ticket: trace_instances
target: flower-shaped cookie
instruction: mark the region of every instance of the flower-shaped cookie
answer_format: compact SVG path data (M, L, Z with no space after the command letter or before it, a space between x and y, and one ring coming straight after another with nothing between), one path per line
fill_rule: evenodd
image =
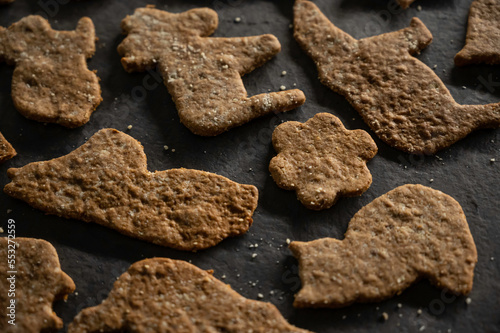
M293 122L287 122L277 127L273 134L272 141L278 155L271 160L269 169L275 181L281 189L296 190L298 199L308 208L318 210L330 208L340 196L359 196L368 189L372 181L371 175L366 165L367 161L373 158L378 150L376 145L368 133L362 130L347 130L338 118L328 113L319 113L305 123Z

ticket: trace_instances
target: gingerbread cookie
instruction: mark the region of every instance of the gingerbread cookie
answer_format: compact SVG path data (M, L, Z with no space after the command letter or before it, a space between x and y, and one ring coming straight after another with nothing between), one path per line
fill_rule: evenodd
M433 70L413 56L427 46L432 41L432 35L419 19L414 18L408 28L402 30L368 38L357 40L333 25L311 1L297 0L295 4L294 37L317 65L321 82L347 99L377 135L388 144L406 152L432 154L463 138L477 128L500 127L500 103L485 105L458 105L448 90Z
M473 273L477 258L476 248L461 206L451 197L439 191L419 185L403 185L376 199L356 213L350 222L344 240L326 238L308 242L292 242L289 247L299 262L299 273L303 287L295 297L294 307L342 307L357 302L371 302L384 300L400 293L421 278L429 279L431 283L452 293L465 294L470 292L473 282Z
M74 292L75 285L71 278L61 270L58 256L53 246L44 240L29 238L17 238L13 239L4 237L0 239L0 286L2 291L0 295L0 304L3 318L0 322L0 331L7 333L34 333L51 331L63 328L63 321L52 311L52 305L55 300L67 298L67 294Z
M161 245L182 250L197 250L214 246L225 238L246 233L252 222L252 215L257 206L258 192L254 186L238 184L224 177L203 171L184 169L174 169L152 173L148 171L146 157L140 143L128 135L113 129L103 129L90 138L84 145L65 156L48 161L32 163L20 168L8 170L8 176L13 180L3 188L8 195L25 201L34 207L50 214L97 223L116 230L126 235Z
M500 1L496 0L475 0L472 4L470 9L467 34L465 47L455 56L455 64L458 66L483 63L488 64L500 64Z
M295 190L301 203L308 208L318 210L330 208L340 196L359 196L368 189L372 181L371 175L366 165L367 161L373 158L378 150L376 145L367 132L360 130L348 131L338 118L327 113L319 113L303 124L295 121L286 122L277 127L273 133L272 140L275 149L279 154L271 160L269 169L273 178L280 188L291 190Z
M125 18L122 22L122 29L127 36L117 49L122 56L122 63L127 72L142 71L157 66L176 105L181 122L195 134L206 136L215 136L234 127L242 125L257 117L274 112L285 112L301 105L306 101L303 92L296 89L265 94L248 97L241 76L264 64L280 51L281 45L273 35L265 35L250 37L226 38L208 38L218 26L218 18L216 12L207 8L193 9L179 14L175 14L148 7L137 9L133 15Z
M416 0L397 0L398 4L404 9L406 9Z
M96 38L93 22L88 18L81 18L75 31L56 31L51 28L48 22L40 16L28 16L15 23L7 29L0 27L0 60L15 66L12 82L12 95L15 106L21 114L30 119L42 122L56 123L71 128L81 126L89 121L90 116L102 100L98 76L87 68L86 59L94 55Z
M85 309L78 314L69 326L68 333L101 332L159 332L184 333L207 332L234 332L305 333L309 331L297 328L287 323L275 306L269 303L246 299L234 291L227 285L213 277L211 273L200 269L195 266L183 261L160 258L142 260L135 263L123 274L119 277L107 298L100 305Z
M15 150L10 143L6 140L4 136L0 132L0 163L1 163L17 155L17 154Z

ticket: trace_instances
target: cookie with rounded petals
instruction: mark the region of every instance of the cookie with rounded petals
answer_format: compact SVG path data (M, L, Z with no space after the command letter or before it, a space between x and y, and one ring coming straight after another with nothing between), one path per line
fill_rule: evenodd
M328 113L319 113L304 123L292 121L279 125L275 130L272 138L273 144L278 155L271 160L269 169L276 183L282 188L296 191L298 199L308 208L317 210L330 208L340 196L359 196L368 189L372 181L372 177L366 165L367 161L373 158L378 150L376 145L367 132L360 130L348 131L338 118Z
M53 331L63 328L63 321L52 311L52 306L55 300L66 298L68 294L74 291L75 285L71 278L61 270L58 256L53 246L45 240L29 238L17 238L13 239L2 237L0 241L0 286L2 291L0 295L0 305L3 310L3 317L0 321L0 331L6 333L35 333ZM8 230L13 230L9 227L14 223L9 220L7 226ZM12 307L12 300L16 301Z
M489 127L496 128L500 126L500 103L484 105L461 105L456 102L444 84L432 69L413 56L430 44L432 35L423 23L417 18L413 18L409 27L401 30L363 39L357 40L332 24L323 14L314 3L304 0L296 0L294 12L294 37L317 65L321 82L334 91L344 96L358 112L379 138L391 146L410 153L433 154L463 138L476 129Z
M234 127L242 125L258 117L275 112L284 112L295 108L305 103L305 97L302 91L296 89L269 93L248 97L241 77L267 62L280 51L281 46L277 38L270 34L250 37L216 38L209 37L218 26L218 17L216 12L208 8L199 8L176 14L148 7L137 9L134 14L125 18L122 22L122 29L128 35L117 49L122 56L122 64L128 72L140 71L157 67L176 105L181 122L195 134L206 136L216 136Z
M27 16L12 25L7 29L0 27L0 60L15 66L12 82L12 96L14 104L18 111L27 118L41 122L56 123L71 128L82 126L89 121L90 116L102 100L99 80L96 74L87 68L86 59L91 57L95 51L95 43L96 39L94 26L90 18L84 17L78 23L75 31L59 31L53 30L47 20L39 16Z
M500 64L500 1L496 0L474 0L470 9L467 33L465 46L455 57L455 65L460 66L483 63L493 65Z
M420 185L403 185L376 199L356 213L350 222L344 240L326 238L308 242L292 242L289 247L299 262L299 273L303 287L295 297L294 307L327 307L334 308L347 306L355 302L374 302L384 300L400 293L421 278L427 279L436 286L457 294L467 294L472 290L474 268L477 261L477 251L461 206L451 197L439 191Z
M227 285L213 277L211 273L200 269L193 265L183 261L160 258L142 260L135 263L122 275L117 280L109 295L100 305L82 310L69 326L68 333L109 332L154 332L177 333L218 332L238 333L243 332L290 333L307 333L308 331L297 328L287 323L275 306L270 303L246 299L234 291Z
M12 158L13 157L17 154L15 150L10 143L6 140L4 136L0 132L0 163Z
M48 161L32 163L20 168L10 168L7 175L13 180L3 188L8 195L25 201L32 206L47 213L100 224L129 236L176 249L194 251L214 246L227 237L244 234L252 223L252 215L257 206L258 192L254 186L239 184L219 175L207 172L180 168L154 172L148 172L146 157L140 143L128 135L113 129L102 129L79 148L65 156Z

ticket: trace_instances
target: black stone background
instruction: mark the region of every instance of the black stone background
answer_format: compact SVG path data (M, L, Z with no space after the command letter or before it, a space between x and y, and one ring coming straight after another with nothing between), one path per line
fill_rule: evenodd
M181 167L199 169L217 173L238 182L256 185L260 194L259 205L254 216L254 223L246 235L226 240L217 246L197 253L180 252L133 239L97 225L46 215L0 192L0 225L6 230L8 217L15 220L17 236L42 238L51 242L58 251L62 267L75 281L77 288L67 301L55 303L55 311L68 324L81 309L98 304L107 296L115 279L135 261L156 256L187 260L204 269L214 269L216 278L226 277L224 281L245 297L256 299L261 292L265 300L273 303L292 324L318 332L417 332L423 329L433 332L500 332L500 288L498 282L500 270L500 223L499 218L500 130L481 130L434 156L413 156L391 148L376 138L345 99L320 84L315 66L294 41L291 28L293 1L237 0L131 0L81 1L55 0L17 0L13 4L0 7L0 26L7 26L30 14L43 13L56 29L74 29L78 18L88 15L94 21L98 38L96 55L88 63L89 68L97 70L101 80L104 100L86 126L74 129L27 120L15 110L10 96L13 67L0 63L0 130L19 152L18 156L0 166L0 187L8 182L6 169L66 155L101 128L112 127L123 131L142 142L148 157L150 171ZM362 207L386 192L406 183L423 184L451 195L462 205L478 250L478 258L470 304L466 305L466 297L454 297L422 281L392 299L375 304L357 304L338 310L297 310L292 307L293 296L300 288L296 261L286 246L286 239L308 241L327 236L342 238L351 217ZM120 21L135 8L154 3L158 8L176 12L204 6L216 9L221 20L215 36L235 37L271 33L276 35L282 44L282 52L270 62L243 78L250 95L278 89L282 84L290 88L295 83L309 98L303 107L284 114L267 116L213 138L196 137L181 124L171 98L163 84L153 85L155 75L144 73L128 74L123 70L116 48L122 40ZM373 136L380 152L368 165L373 175L373 185L359 198L342 198L333 208L320 212L308 211L296 199L294 192L279 189L268 173L268 163L275 154L270 141L272 130L281 122L291 120L305 121L318 112L329 112L340 118L348 129L365 129ZM437 65L436 72L460 104L473 104L500 101L500 66L453 67L453 57L464 44L470 0L417 0L406 12L395 6L392 0L317 0L317 4L336 25L358 39L407 27L413 15L421 18L434 35L434 41L418 58L430 66ZM379 319L384 311L390 316L386 323ZM164 151L164 144L176 151ZM249 248L250 244L258 244L258 248ZM241 16L240 24L233 20Z

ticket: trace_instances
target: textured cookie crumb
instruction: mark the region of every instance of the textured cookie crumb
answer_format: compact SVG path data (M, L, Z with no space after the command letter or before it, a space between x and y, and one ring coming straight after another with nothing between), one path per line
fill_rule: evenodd
M472 300L470 297L467 297L465 301L465 302L467 305L471 304Z
M386 321L390 318L389 317L388 313L384 312L383 312L381 317L382 317L383 320Z
M236 17L234 20L235 23L240 23L242 21L241 17Z

